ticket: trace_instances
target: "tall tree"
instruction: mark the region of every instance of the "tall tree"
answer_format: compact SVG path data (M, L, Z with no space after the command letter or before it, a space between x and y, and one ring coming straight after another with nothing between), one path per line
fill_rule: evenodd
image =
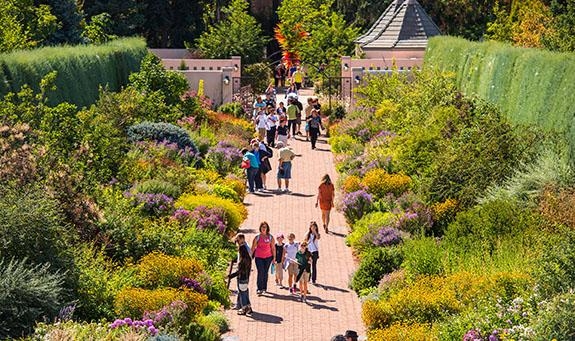
M44 43L49 36L55 32L58 27L57 18L50 11L50 7L45 5L35 6L31 0L2 0L0 3L0 52L6 52L18 49L32 48Z
M550 4L550 9L553 15L552 25L553 29L553 34L545 36L542 40L545 47L551 50L565 52L575 52L575 0L552 0Z
M77 5L75 0L40 0L39 4L49 5L52 13L57 17L59 23L59 27L48 39L48 43L53 44L78 44L81 40L81 27L82 16Z
M146 6L144 10L144 18L143 33L147 40L149 46L156 47L181 48L185 46L185 42L191 42L195 40L203 30L202 14L202 6L198 0L145 0Z
M263 55L265 45L268 39L264 35L260 24L248 12L249 5L246 0L232 0L231 5L223 10L225 18L217 24L209 27L200 37L197 42L200 50L206 57L213 58L227 58L233 55L241 55L246 64L254 63L260 61Z
M110 16L111 24L111 34L122 36L131 36L143 33L142 32L145 18L144 16L145 2L137 0L83 0L82 10L88 18L104 13L106 13Z

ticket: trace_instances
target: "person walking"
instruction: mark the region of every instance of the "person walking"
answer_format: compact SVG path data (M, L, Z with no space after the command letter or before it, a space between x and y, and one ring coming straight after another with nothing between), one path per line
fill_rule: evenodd
M297 118L299 114L299 109L295 103L295 99L291 98L289 99L288 100L288 105L286 110L287 114L288 123L288 127L291 131L291 136L295 138L297 126Z
M276 285L280 287L280 289L284 289L283 282L284 264L286 256L286 251L284 241L284 235L280 233L276 236L275 255L274 261L275 273L275 279Z
M287 270L288 276L288 283L289 289L291 294L295 294L296 290L298 269L298 265L296 259L296 255L299 249L299 242L295 242L295 234L291 232L288 236L288 243L284 246L286 257L284 268L288 269Z
M329 233L330 214L331 210L334 206L335 189L330 177L327 173L322 178L320 185L318 188L318 193L315 206L320 208L322 215L322 221L324 230L326 234Z
M281 148L287 146L289 137L290 137L289 128L287 124L287 119L285 118L281 118L281 116L279 120L280 124L276 129L276 141L277 139L276 146L277 148ZM281 142L282 147L278 146L280 145Z
M294 83L296 87L297 91L301 89L304 77L303 72L300 67L299 65L296 69L296 70L292 75L292 83Z
M283 63L280 62L276 67L274 71L274 75L275 87L278 88L279 86L284 87L285 87L285 80L287 71Z
M298 265L298 274L296 279L299 283L299 288L302 302L307 303L306 299L307 299L308 290L307 286L309 281L310 275L310 260L311 256L308 250L308 246L307 242L303 242L300 244L300 248L296 254L296 261Z
M243 149L242 152L243 156L243 160L249 161L249 166L246 170L249 192L254 194L255 190L255 181L259 171L259 159L253 152L254 147L250 144L250 149Z
M278 192L282 192L281 180L284 179L285 184L285 188L284 192L289 193L289 184L291 177L292 161L295 157L295 153L288 147L284 147L284 145L281 141L277 143L279 158L277 178L278 184Z
M317 276L317 262L319 255L318 240L320 239L320 235L318 230L318 226L316 222L312 221L309 228L307 235L306 233L305 242L307 243L308 249L311 254L312 265L311 266L311 280L313 284L316 284Z
M263 191L263 185L261 173L261 169L262 163L261 165L262 156L267 154L264 152L266 151L260 150L260 144L259 140L255 139L253 139L250 143L252 147L252 152L257 160L257 168L255 173L254 178L255 191Z
M252 251L257 270L257 290L256 292L259 296L267 291L268 273L275 254L275 242L273 237L270 233L270 228L267 222L263 221L259 227L259 232L255 237L252 244Z
M323 129L323 127L319 113L316 109L312 109L311 112L312 117L308 118L307 122L309 126L309 132L311 143L311 147L312 149L316 149L316 144L318 137L320 133L320 128Z
M268 120L266 115L267 111L268 110L261 109L258 113L254 121L255 124L257 129L259 141L263 141L266 136L267 120Z
M238 296L238 300L239 306L238 315L252 314L251 304L249 298L249 279L251 271L252 261L248 250L247 245L242 244L238 246L239 260L238 267L237 271L229 275L229 278L237 277Z
M279 118L275 111L275 108L268 106L268 112L266 124L266 140L268 145L272 147L276 146L275 145L275 142L276 132L278 124Z

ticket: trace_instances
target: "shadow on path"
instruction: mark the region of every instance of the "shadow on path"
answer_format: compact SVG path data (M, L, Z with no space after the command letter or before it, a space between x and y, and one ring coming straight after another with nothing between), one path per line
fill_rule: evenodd
M262 322L274 324L280 324L283 320L283 318L279 316L268 314L258 312L254 311L251 315L248 315L251 319Z
M320 284L316 284L316 287L321 288L327 291L334 291L346 293L351 292L347 289L345 289L337 287L325 285Z
M334 232L330 230L329 234L334 236L344 238L348 236L345 234L340 233L336 232Z

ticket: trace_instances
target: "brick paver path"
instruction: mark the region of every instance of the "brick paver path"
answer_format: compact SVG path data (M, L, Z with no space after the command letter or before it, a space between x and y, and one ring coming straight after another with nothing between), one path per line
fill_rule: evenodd
M273 170L268 175L267 192L247 195L244 201L249 211L249 215L239 231L245 233L250 246L261 220L267 221L274 236L281 231L286 237L289 232L295 233L297 240L303 240L311 220L316 220L320 228L321 238L319 242L320 257L318 261L318 286L309 284L308 304L300 302L298 297L289 294L288 290L275 286L274 275L269 274L268 293L258 298L255 286L257 275L254 263L250 283L250 298L254 312L251 316L238 316L235 310L226 311L231 323L231 331L224 336L224 340L245 341L303 340L310 341L327 341L337 334L342 334L348 329L356 330L359 335L365 335L365 330L361 321L361 305L356 295L348 286L350 276L356 267L351 251L345 244L347 228L343 215L334 209L331 214L330 234L326 236L321 226L321 211L315 207L317 188L323 175L328 173L335 182L337 179L332 154L324 136L319 139L316 150L311 150L310 142L305 142L305 138L299 137L289 142L297 156L293 162L291 188L292 194L276 193L277 150L274 150ZM231 283L230 288L235 289L235 278ZM287 273L284 277L284 283L287 287ZM236 301L236 296L232 296L232 302Z

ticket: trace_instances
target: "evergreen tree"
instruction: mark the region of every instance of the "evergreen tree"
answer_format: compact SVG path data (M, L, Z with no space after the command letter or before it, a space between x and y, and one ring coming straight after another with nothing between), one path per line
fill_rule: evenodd
M110 18L110 34L121 36L131 36L141 34L145 20L144 11L147 3L136 0L83 0L83 11L89 20L90 22L92 17L106 12Z
M52 12L57 18L60 25L59 29L54 32L48 39L48 44L78 44L81 40L81 30L80 25L82 20L82 16L80 13L75 0L42 0L41 3L50 6Z
M242 56L243 61L247 64L254 63L262 59L264 47L268 39L264 35L261 26L254 17L248 14L249 5L246 0L233 0L229 7L224 10L225 18L216 25L208 27L208 30L202 34L198 40L198 47L205 56L209 58L228 58L234 55Z

